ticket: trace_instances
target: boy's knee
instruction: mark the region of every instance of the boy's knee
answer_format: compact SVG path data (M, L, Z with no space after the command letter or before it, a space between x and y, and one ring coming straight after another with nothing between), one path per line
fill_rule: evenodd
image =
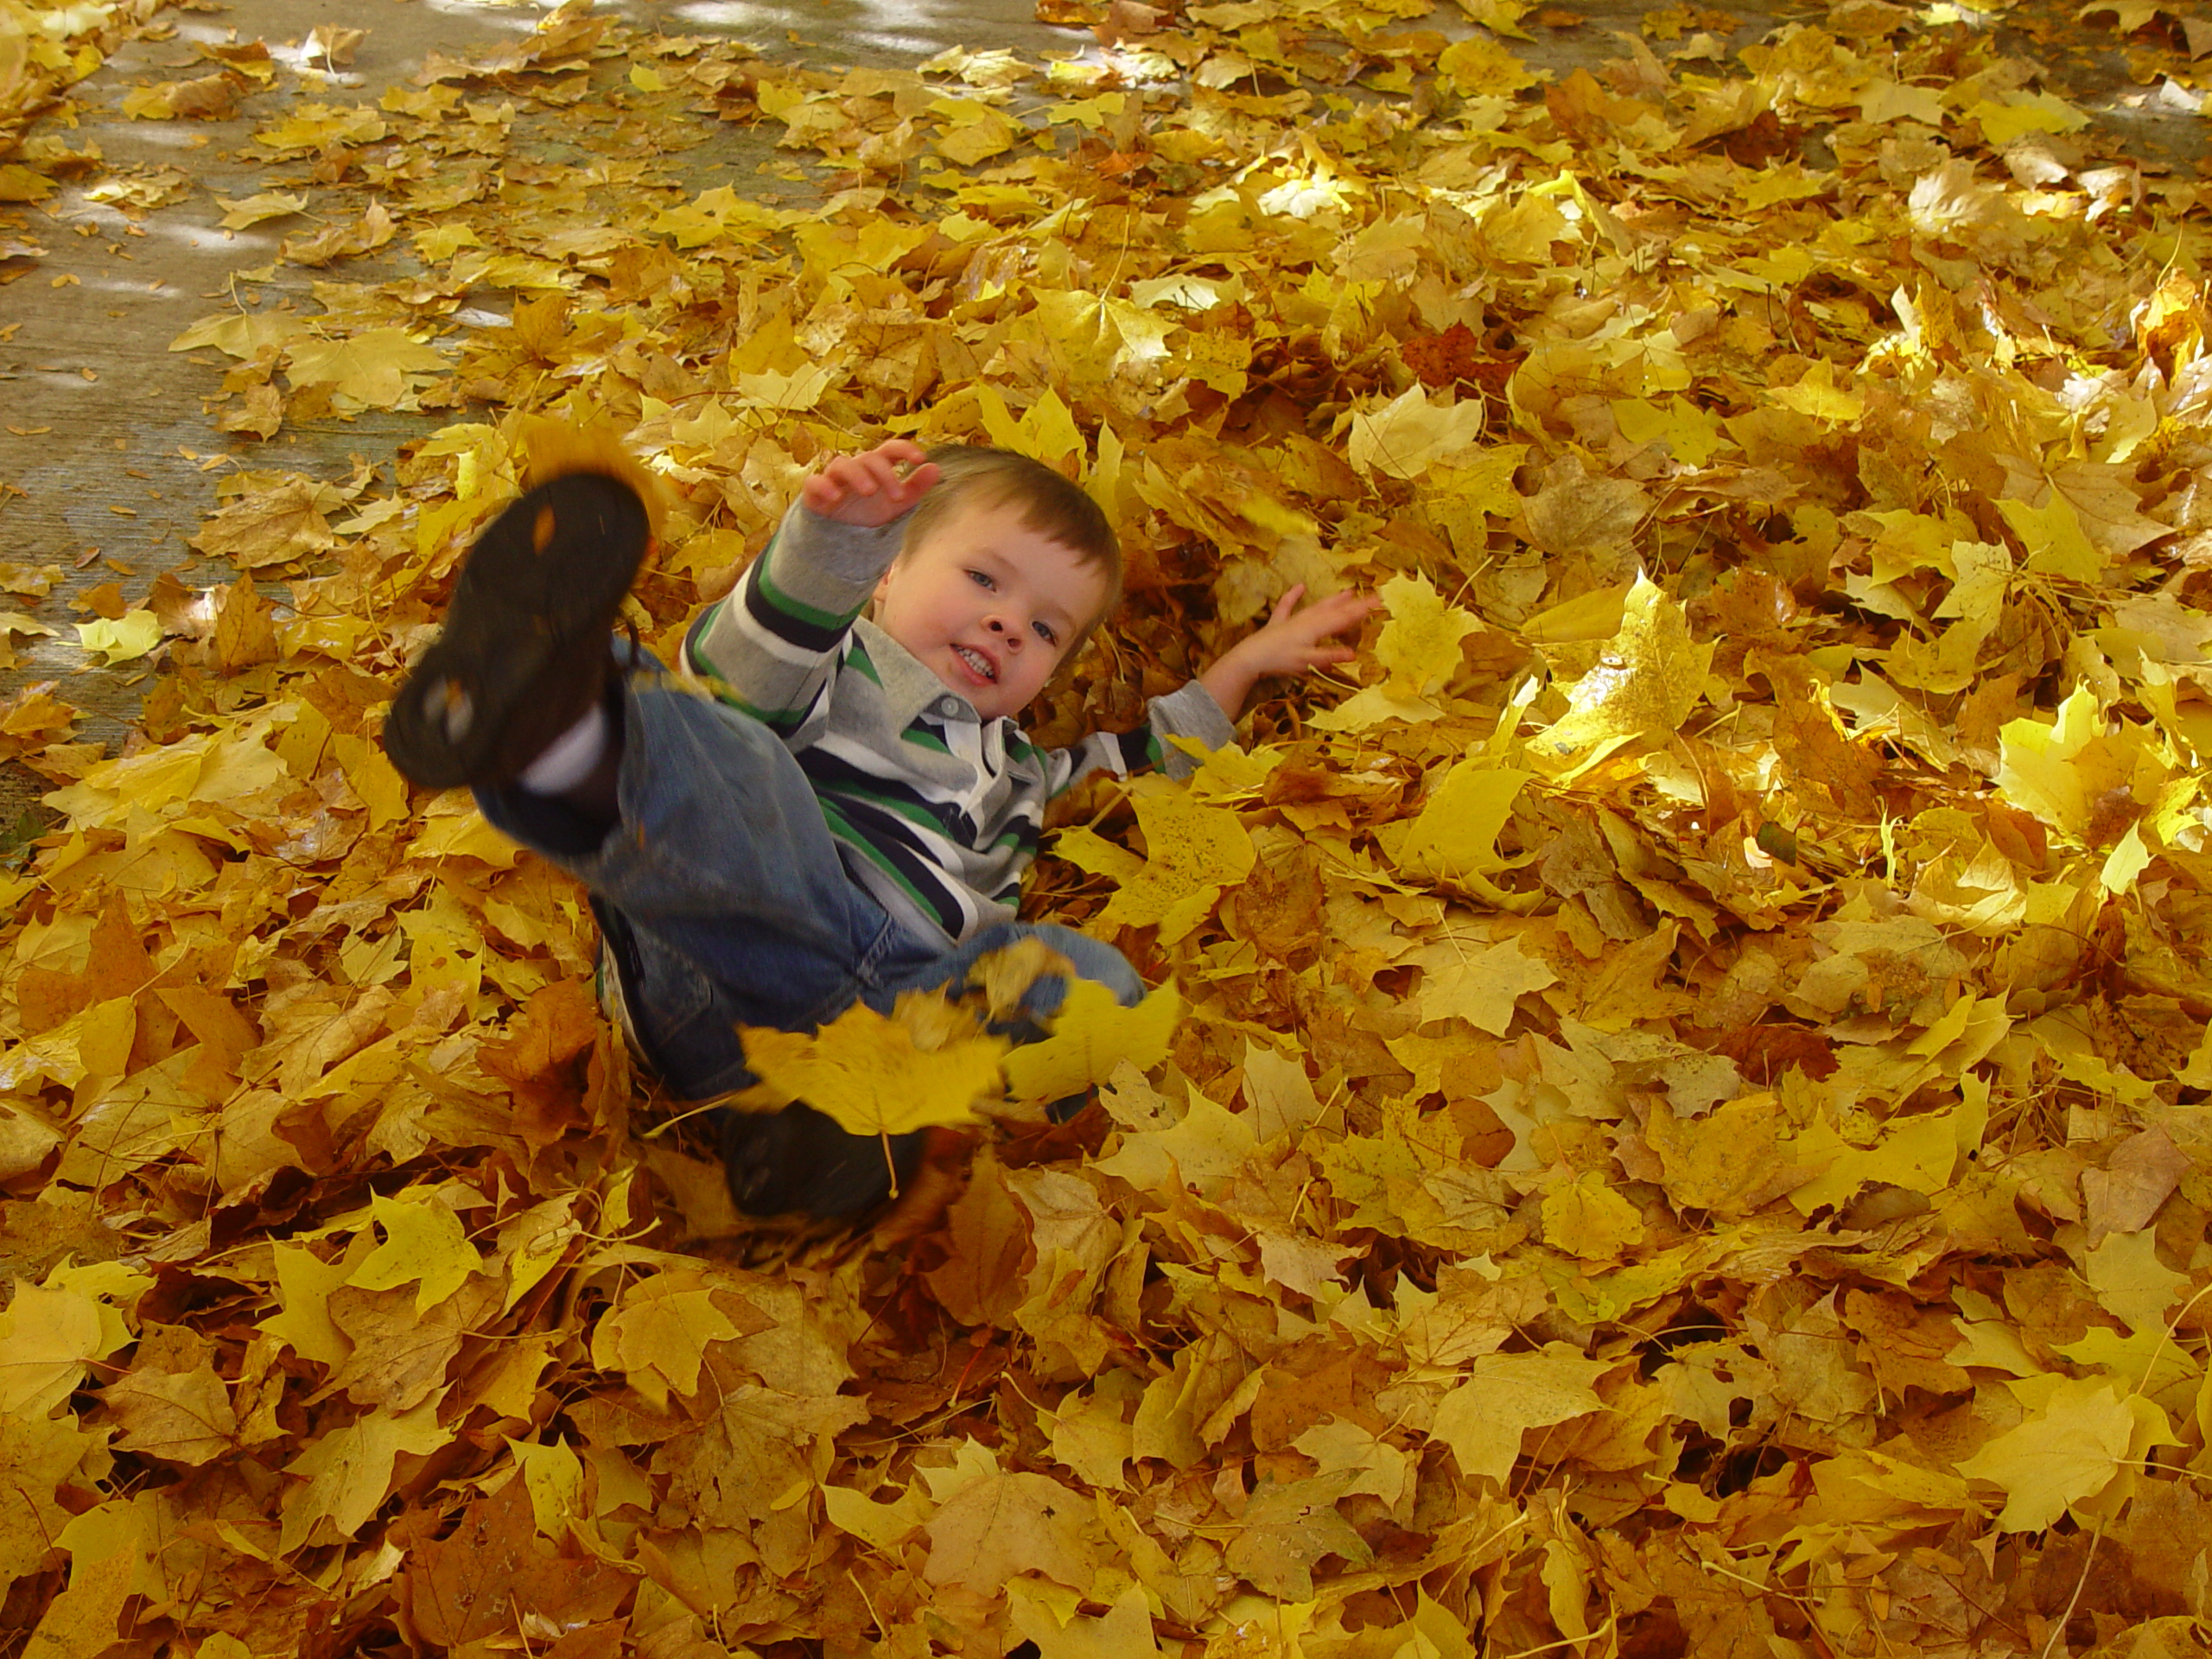
M1096 980L1111 989L1122 1007L1134 1007L1147 995L1147 988L1135 969L1116 950L1109 958L1098 963L1095 971L1086 969L1079 964L1078 970L1084 977Z
M1104 985L1122 1006L1133 1006L1142 1000L1147 988L1128 959L1116 948L1067 929L1039 929L1043 942L1067 959L1075 976ZM1034 1015L1047 1016L1056 1013L1065 995L1066 981L1056 974L1039 978L1024 1001Z

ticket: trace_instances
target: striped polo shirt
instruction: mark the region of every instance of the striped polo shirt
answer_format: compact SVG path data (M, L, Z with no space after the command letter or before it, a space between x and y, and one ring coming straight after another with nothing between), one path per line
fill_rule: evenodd
M1011 718L982 719L969 702L861 613L899 550L903 519L874 530L845 525L792 505L771 543L729 596L701 613L685 639L682 663L722 701L775 730L808 776L853 877L920 936L958 943L985 925L1014 919L1020 878L1038 852L1045 804L1087 772L1102 767L1121 776L1154 766L1179 776L1195 764L1165 739L1180 735L1217 748L1234 741L1234 728L1211 695L1195 681L1148 704L1147 726L1123 734L1095 734L1067 750L1033 746Z

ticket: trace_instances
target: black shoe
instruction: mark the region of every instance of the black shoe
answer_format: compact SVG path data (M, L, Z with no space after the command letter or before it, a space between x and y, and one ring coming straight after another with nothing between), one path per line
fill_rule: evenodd
M508 783L585 713L604 690L610 664L609 633L652 539L648 512L632 486L603 473L580 472L553 479L511 502L480 535L463 564L440 637L410 671L392 704L382 736L397 770L420 786L437 788Z
M885 1139L849 1134L824 1115L802 1103L772 1113L724 1111L721 1148L733 1201L745 1213L760 1217L799 1212L825 1220L849 1219L865 1213L892 1197L893 1165L902 1191L920 1164L925 1136L919 1131L893 1135Z

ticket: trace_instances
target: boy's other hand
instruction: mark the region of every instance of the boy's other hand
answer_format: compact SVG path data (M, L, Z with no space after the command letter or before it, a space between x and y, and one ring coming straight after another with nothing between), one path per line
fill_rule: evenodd
M855 527L874 528L887 524L912 508L938 480L940 468L926 461L926 451L908 439L890 439L860 454L836 457L805 481L800 498L809 512Z
M1300 609L1306 588L1299 583L1280 598L1266 623L1201 674L1199 680L1232 720L1239 716L1254 684L1263 677L1294 673L1354 660L1359 652L1350 645L1327 645L1321 642L1355 629L1380 607L1374 597L1348 591L1329 595Z

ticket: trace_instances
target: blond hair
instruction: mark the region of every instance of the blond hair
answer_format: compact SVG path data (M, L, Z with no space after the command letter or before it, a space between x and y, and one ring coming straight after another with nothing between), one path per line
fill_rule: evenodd
M909 515L902 540L903 550L913 550L952 515L969 507L1016 506L1025 528L1067 549L1081 568L1103 575L1107 588L1098 614L1084 625L1063 660L1071 662L1098 626L1118 606L1123 588L1123 562L1119 543L1104 512L1083 489L1048 466L1014 452L978 446L950 445L931 448L927 459L940 468L940 479Z

